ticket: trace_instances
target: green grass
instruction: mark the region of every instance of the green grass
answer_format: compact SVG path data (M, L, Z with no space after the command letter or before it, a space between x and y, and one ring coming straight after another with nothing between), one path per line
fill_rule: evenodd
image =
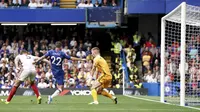
M103 97L104 96L99 96L99 105L88 105L88 103L92 101L92 100L91 96L62 96L56 97L51 105L46 104L46 100L47 96L43 96L43 101L41 105L36 104L36 98L33 96L15 96L10 104L6 105L7 104L0 103L0 112L199 112L199 110L196 110L182 107L178 106L169 105L153 102L141 100L136 99L123 96L116 96L118 97L118 101L119 103L117 105L107 98ZM5 97L0 97L1 98L7 98Z

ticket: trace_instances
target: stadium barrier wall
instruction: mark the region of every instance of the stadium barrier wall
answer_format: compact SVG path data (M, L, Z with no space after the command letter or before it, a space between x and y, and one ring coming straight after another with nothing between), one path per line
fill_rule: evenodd
M87 16L89 22L107 22L116 21L116 14L115 12L121 8L117 7L113 8L114 7L107 7L101 8L101 7L99 8L80 9L61 9L57 8L47 9L38 9L20 8L12 8L0 9L0 15L4 15L0 17L0 22L28 22L26 23L35 22L77 22L86 22L86 17L84 16ZM86 10L88 10L88 14L86 15Z
M60 92L60 96L68 95L77 96L84 96L91 95L91 91L88 89L74 89L66 88L68 89L64 89L64 90L61 94ZM126 94L131 95L148 95L148 89L127 89L125 90ZM23 89L21 88L17 90L16 95L25 96L31 96L35 95L33 91L30 89ZM48 88L44 89L40 89L39 88L40 94L45 95L50 95L57 89L53 89ZM121 87L120 89L109 88L108 90L109 92L110 93L114 95L122 95L123 92ZM8 96L10 91L10 89L0 89L0 96Z
M5 9L0 9L0 15L4 15L0 17L0 22L28 22L26 23L33 22L85 22L85 10L83 9L61 9L57 8L47 9L37 9L19 8L9 8Z
M147 89L148 89L148 96L160 96L160 83L143 83L143 87Z
M128 14L141 13L147 14L150 13L156 14L161 13L166 14L164 13L169 13L171 11L176 7L183 2L187 2L185 3L192 5L200 6L200 2L197 2L197 0L128 0L128 4L127 2L128 8Z

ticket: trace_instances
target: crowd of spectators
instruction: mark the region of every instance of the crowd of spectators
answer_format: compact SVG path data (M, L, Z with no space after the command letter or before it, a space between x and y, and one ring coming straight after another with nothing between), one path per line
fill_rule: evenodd
M56 6L60 5L58 4L60 3L56 0L0 0L0 8L14 7L18 7L23 6L31 8L50 8ZM95 7L116 7L117 5L117 0L77 0L77 8Z
M153 41L153 37L151 33L148 33L148 36L146 37L137 32L131 37L130 36L123 34L125 35L117 36L113 36L113 42L116 44L112 47L118 46L116 45L120 44L122 49L125 53L126 63L128 74L129 82L128 87L135 87L134 84L141 82L156 83L160 81L160 52L159 47L158 49ZM120 62L120 54L116 54L117 56L112 61L112 62L114 66L112 66L114 74L115 74L115 78L119 80L122 80L122 68L120 68L122 63L122 59ZM141 62L141 64L136 63L136 61L139 62ZM140 69L141 67L141 71Z
M2 31L0 34L0 49L1 47L0 54L0 88L9 89L17 78L17 74L15 68L14 59L16 55L20 54L20 50L26 49L31 54L35 56L41 56L47 52L47 50L53 49L55 46L55 41L58 40L63 43L63 47L62 51L71 56L77 57L81 58L82 57L87 59L87 61L83 62L67 60L64 60L63 67L65 74L65 81L64 88L70 87L75 88L86 88L86 79L89 74L93 64L93 62L90 50L92 46L98 46L98 42L91 40L90 37L91 31L85 31L85 36L87 36L83 40L78 37L77 28L69 28L67 33L69 37L64 37L65 29L58 27L43 27L39 25L32 26L17 27L13 26L1 26L0 30ZM55 82L49 65L45 63L41 63L35 66L37 71L36 78L36 82L39 88L55 88ZM19 87L24 88L29 88L29 81L26 81Z
M95 0L82 0L78 1L78 3L77 8L81 8L96 7L116 7L117 5L117 4L116 0L101 0L103 1Z
M69 55L77 57L82 57L87 59L87 62L82 62L67 60L65 60L63 64L63 68L65 72L65 87L82 88L86 88L86 81L87 77L90 73L91 68L93 63L90 49L93 46L99 46L99 42L91 39L92 31L82 31L84 36L80 39L80 33L77 33L78 29L75 27L69 28L67 29L60 27L52 27L52 28L35 25L31 26L18 27L12 26L1 26L0 30L3 30L0 34L0 49L1 47L0 56L0 88L10 88L13 84L17 77L15 70L14 57L19 54L21 50L25 49L29 51L31 55L37 56L41 56L51 49L55 48L55 43L57 39L63 43L63 47L62 51ZM123 75L122 62L119 51L123 50L125 53L125 58L128 70L128 75L130 86L131 88L134 83L141 82L156 83L160 81L160 54L159 49L152 40L153 36L149 33L147 39L139 33L137 32L130 38L125 32L121 35L117 35L114 33L108 31L109 36L110 34L112 44L114 48L112 55L111 64L111 72L113 76L112 87L117 88L121 87L123 82ZM45 63L41 63L36 66L37 73L36 76L36 81L39 88L55 88L55 81L52 74L49 66ZM28 88L29 81L25 81L21 86L23 88ZM142 71L138 65L138 59L140 63L141 61ZM66 30L68 30L68 32L66 36Z
M199 33L195 35L187 36L186 38L187 40L186 45L185 68L185 75L186 81L185 79L186 84L188 84L186 89L189 90L190 88L190 87L194 90L198 90L200 87L200 72L199 68L200 54L199 49L200 37ZM165 52L165 82L180 82L180 74L181 68L180 64L181 60L180 58L181 52L180 43L181 43L179 39L178 38L173 40L169 37L166 38L167 42L166 41L167 48ZM193 32L190 33L193 34ZM188 86L189 85L191 86Z
M0 0L0 8L14 7L18 7L22 6L32 8L49 8L55 6L57 6L57 1L55 0Z

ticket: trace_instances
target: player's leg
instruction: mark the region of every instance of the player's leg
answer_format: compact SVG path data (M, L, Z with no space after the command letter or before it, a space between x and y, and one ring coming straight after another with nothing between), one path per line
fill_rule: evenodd
M36 72L34 71L32 71L30 75L30 85L35 94L37 98L37 104L41 104L42 98L39 93L39 91L35 83L35 76Z
M101 84L97 79L92 85L91 90L91 94L93 98L93 102L89 103L90 104L100 104L98 103L97 94L98 88L99 86L100 88Z
M101 85L98 89L98 94L100 94L104 96L109 98L114 101L115 104L117 104L117 97L112 95L112 94L109 93L107 89L104 88L108 88L111 83L111 80L113 79L108 78L104 78L106 79L103 79L99 82L101 82Z
M20 71L19 73L20 75L18 79L16 80L14 85L11 90L7 99L5 100L1 99L1 101L5 101L5 104L9 104L9 103L12 99L16 92L21 83L26 79L28 75L26 71Z
M53 98L57 96L63 91L63 86L64 88L63 84L64 86L64 72L65 71L61 72L57 75L54 75L55 79L56 77L57 86L57 90L50 96L48 96L48 104L50 104L51 103Z
M16 92L18 88L22 82L23 81L17 80L16 81L9 94L8 98L5 100L2 99L1 101L5 102L5 104L9 104Z

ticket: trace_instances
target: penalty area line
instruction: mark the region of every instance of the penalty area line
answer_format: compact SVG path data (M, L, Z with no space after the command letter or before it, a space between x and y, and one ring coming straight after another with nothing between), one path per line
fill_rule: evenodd
M200 108L193 107L189 106L182 106L169 103L163 102L165 103L163 103L159 101L149 99L145 98L135 97L136 96L123 95L130 98L139 99L141 100L153 102L160 103L164 104L177 106L187 108L198 110L200 110Z

